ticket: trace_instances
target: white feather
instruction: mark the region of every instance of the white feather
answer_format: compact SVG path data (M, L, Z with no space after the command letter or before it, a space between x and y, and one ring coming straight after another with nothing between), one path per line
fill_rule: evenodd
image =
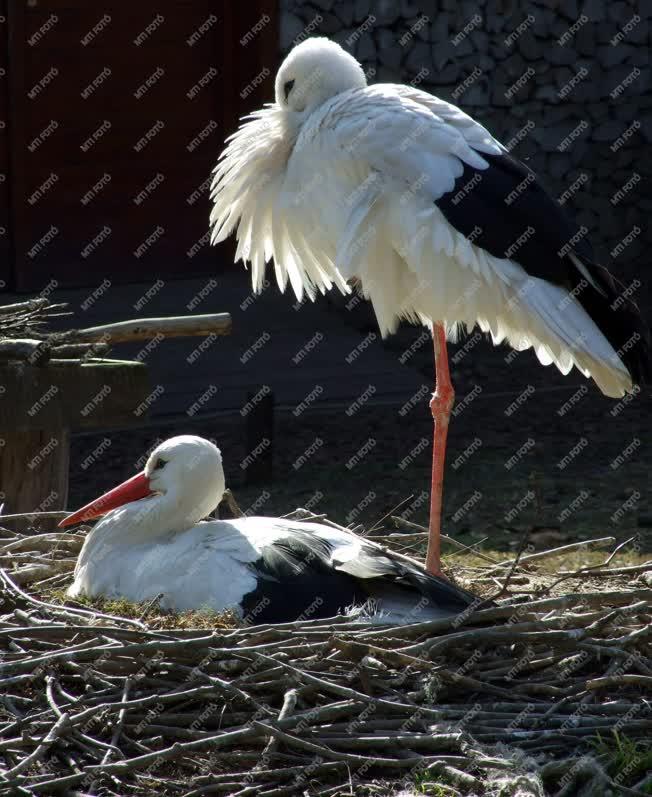
M401 318L420 318L424 324L443 322L450 333L461 324L490 332L495 343L505 340L518 350L532 347L543 364L555 363L565 374L574 364L610 396L619 397L632 388L632 378L614 350L583 308L563 289L528 276L516 260L496 258L468 240L449 224L434 202L453 188L465 165L478 169L489 168L482 154L501 154L506 149L481 125L453 105L417 89L398 85L366 86L357 63L333 42L313 38L295 48L277 73L277 103L253 116L231 139L215 172L211 221L215 240L222 240L238 222L238 256L254 263L252 279L256 291L261 286L262 251L274 258L277 281L283 291L289 278L298 300L304 288L312 298L315 286L324 292L334 284L346 292L346 278L360 278L364 294L371 300L383 336L394 332ZM296 101L283 95L289 78L307 88ZM267 181L263 190L256 184L263 174Z
M246 597L253 592L271 606L276 591L265 588L284 577L283 589L292 592L310 567L310 585L316 595L329 599L329 607L337 601L373 597L385 620L404 622L414 619L415 606L423 619L451 615L467 604L469 597L444 582L437 582L418 567L407 565L375 543L346 530L315 523L265 517L244 517L233 520L201 520L214 510L224 494L225 481L220 452L210 441L184 434L166 441L153 451L139 480L146 479L149 496L112 509L88 534L76 564L73 583L67 593L72 597L83 595L125 598L136 603L159 597L162 608L184 611L204 608L219 611L230 609L241 616L247 604ZM296 607L290 603L290 609L281 607L278 621L289 621ZM106 509L117 504L111 504L105 495L91 506ZM79 516L92 517L96 510L85 506ZM286 572L275 565L280 559L289 565ZM342 572L351 577L343 589Z

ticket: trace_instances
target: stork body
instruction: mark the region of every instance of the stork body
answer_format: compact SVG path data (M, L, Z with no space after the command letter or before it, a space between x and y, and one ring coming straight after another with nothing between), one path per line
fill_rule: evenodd
M413 87L393 84L368 86L360 64L338 45L325 39L309 39L292 49L276 75L276 102L255 114L232 136L216 167L213 185L213 241L221 241L235 229L238 239L237 258L250 262L254 289L262 288L265 263L272 258L281 290L290 282L298 298L335 285L347 292L347 281L356 278L372 305L383 337L395 331L401 319L415 320L433 329L438 383L431 405L435 426L429 569L438 573L441 494L446 433L453 396L446 361L446 341L461 327L489 332L495 344L505 341L518 351L532 347L542 365L555 364L564 375L574 366L593 380L605 395L619 399L650 373L649 334L633 302L619 291L608 270L595 263L585 230L574 225L532 172L483 127L457 107Z
M264 517L201 521L219 504L225 487L220 451L210 442L194 436L180 436L167 441L152 452L144 471L62 521L63 527L109 512L90 532L80 553L69 595L121 597L137 603L161 595L161 607L180 611L206 608L218 611L230 609L247 622L280 622L333 616L373 601L376 616L386 621L411 622L457 614L473 603L474 595L433 576L409 560L398 557L351 532L320 524Z

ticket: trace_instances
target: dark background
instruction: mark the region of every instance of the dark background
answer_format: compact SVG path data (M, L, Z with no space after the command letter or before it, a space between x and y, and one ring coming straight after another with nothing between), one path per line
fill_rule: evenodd
M645 315L651 314L648 276L652 115L649 60L652 4L593 0L532 3L385 2L354 1L213 3L203 0L89 4L69 1L14 3L0 0L0 117L0 273L8 302L16 292L68 300L77 326L149 315L231 311L234 332L188 363L197 341L167 342L146 355L154 383L165 387L144 429L79 435L74 438L71 507L133 472L142 453L159 438L190 430L216 439L223 449L228 479L243 506L274 515L311 501L343 522L374 522L404 498L411 520L426 520L431 448L427 389L432 387L432 352L420 329L403 327L397 336L382 343L367 304L333 295L299 308L272 283L261 298L248 303L248 274L233 263L231 242L211 250L207 241L208 177L225 139L243 113L273 99L273 76L284 53L305 34L332 36L361 60L372 82L407 81L459 104L531 165L551 189L587 228L601 259L633 292ZM509 545L522 527L540 526L559 538L637 534L645 546L652 515L649 499L649 392L646 388L626 406L607 400L575 370L565 378L527 352L515 356L474 338L466 349L451 345L452 375L461 409L451 421L445 514L447 531ZM246 418L241 411L248 395L266 386L275 395L274 478L260 484L245 484ZM317 331L323 338L298 367L291 358ZM187 411L212 384L218 389L196 415ZM111 442L87 469L80 465L106 438ZM270 338L253 357L241 358L263 334ZM120 349L120 356L136 355L142 346ZM361 344L365 347L350 365L346 357ZM518 463L506 467L520 449Z

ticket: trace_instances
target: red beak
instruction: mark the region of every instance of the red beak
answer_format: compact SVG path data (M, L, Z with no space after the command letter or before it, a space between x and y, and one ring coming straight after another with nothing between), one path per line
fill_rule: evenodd
M149 478L142 471L111 490L68 516L58 523L58 527L65 527L99 517L120 506L146 497L152 493L149 483Z

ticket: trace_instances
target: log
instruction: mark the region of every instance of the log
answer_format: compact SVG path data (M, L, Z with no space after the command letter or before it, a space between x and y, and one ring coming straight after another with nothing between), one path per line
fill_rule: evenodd
M152 339L158 335L165 337L206 336L210 334L219 335L230 335L232 324L230 314L226 313L139 319L102 325L85 329L71 330L62 334L59 339L63 342L103 342L111 345L117 343Z

